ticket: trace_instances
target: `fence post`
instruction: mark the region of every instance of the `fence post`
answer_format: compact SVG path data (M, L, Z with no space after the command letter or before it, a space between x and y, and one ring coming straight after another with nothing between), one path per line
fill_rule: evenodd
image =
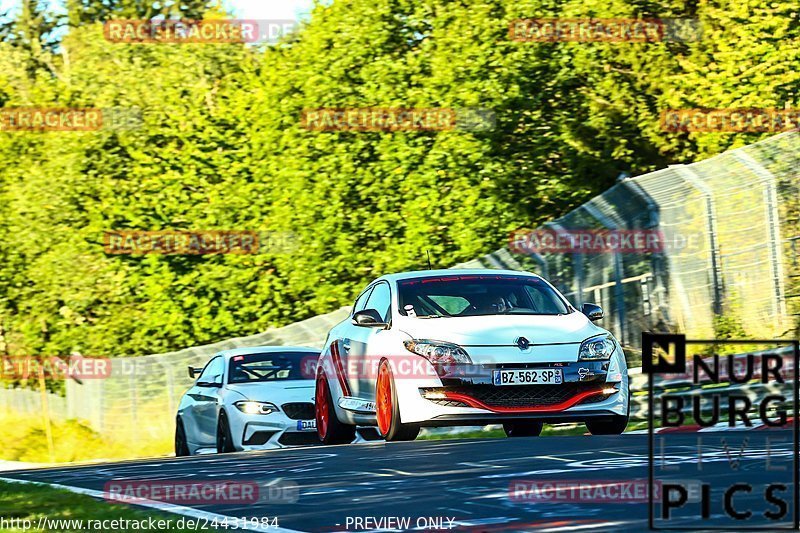
M615 251L613 255L614 267L613 274L615 283L614 286L614 300L617 313L618 327L618 339L620 339L622 344L626 344L625 334L626 312L624 298L624 289L622 284L623 274L623 265L620 251ZM588 214L597 220L606 228L610 230L615 230L619 229L619 225L610 216L605 214L593 205L590 202L581 206Z
M44 427L48 450L49 459L51 463L55 463L55 457L54 442L48 402L47 392L44 374L44 356L43 356L38 369L38 380L40 391L40 401L42 420Z
M674 165L669 168L674 168L685 180L703 195L706 203L706 221L707 229L711 251L711 266L713 293L713 311L715 315L722 315L723 291L721 269L721 263L719 247L717 240L717 224L715 204L712 192L709 188L695 173L691 168L683 165Z
M773 308L778 328L783 330L788 314L785 295L783 259L781 247L780 226L780 220L778 210L778 198L774 175L760 164L748 154L740 149L733 152L736 157L758 176L764 187L765 211L767 223L767 236L771 259L773 284L774 288Z

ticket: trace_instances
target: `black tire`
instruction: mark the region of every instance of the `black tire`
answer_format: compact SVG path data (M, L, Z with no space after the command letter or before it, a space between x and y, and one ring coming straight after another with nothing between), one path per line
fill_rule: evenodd
M229 424L226 416L222 410L219 416L217 428L216 443L217 453L230 453L235 451L235 450Z
M315 413L318 437L324 445L350 444L355 438L356 432L356 426L341 422L337 417L327 379L324 375L320 375L317 379L317 383L315 395ZM324 422L322 416L326 417Z
M174 439L175 453L175 457L183 457L191 455L186 438L185 429L181 420L179 417L176 421L175 440Z
M388 380L387 384L390 389L391 407L391 412L389 426L384 431L378 423L378 431L387 442L394 441L411 441L416 439L420 431L420 425L403 423L401 421L396 391L390 365L384 360L379 368L378 384L376 384L376 412L378 408L378 396L380 392L381 385L380 381L381 377L381 371L387 372Z
M539 437L543 429L543 423L533 420L516 420L503 423L503 428L507 437Z
M618 435L624 432L629 420L629 416L613 415L612 419L600 419L586 420L585 424L589 432L593 435Z

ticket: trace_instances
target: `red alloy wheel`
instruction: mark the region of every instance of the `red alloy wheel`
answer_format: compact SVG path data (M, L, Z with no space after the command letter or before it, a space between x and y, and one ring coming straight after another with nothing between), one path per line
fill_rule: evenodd
M317 380L315 398L315 416L319 438L324 440L327 435L330 416L330 411L328 403L328 390L327 383L324 377L320 376Z
M377 423L380 434L385 437L389 432L391 427L393 414L391 373L388 364L385 360L380 367L377 380L376 393L376 399Z

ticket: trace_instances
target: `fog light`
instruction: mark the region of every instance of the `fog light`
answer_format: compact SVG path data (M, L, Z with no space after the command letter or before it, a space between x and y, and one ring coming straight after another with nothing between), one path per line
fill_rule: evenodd
M619 391L616 388L612 387L609 388L606 388L602 390L602 393L606 395L610 395L615 393Z

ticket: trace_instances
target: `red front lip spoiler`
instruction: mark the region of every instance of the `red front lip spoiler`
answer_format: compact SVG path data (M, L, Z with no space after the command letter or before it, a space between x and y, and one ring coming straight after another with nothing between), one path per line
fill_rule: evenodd
M488 410L497 413L538 413L559 412L569 408L588 397L604 394L602 388L601 390L585 391L578 394L561 403L544 407L491 407L484 403L470 396L464 394L449 392L445 392L445 397L449 400L460 401L472 407Z

